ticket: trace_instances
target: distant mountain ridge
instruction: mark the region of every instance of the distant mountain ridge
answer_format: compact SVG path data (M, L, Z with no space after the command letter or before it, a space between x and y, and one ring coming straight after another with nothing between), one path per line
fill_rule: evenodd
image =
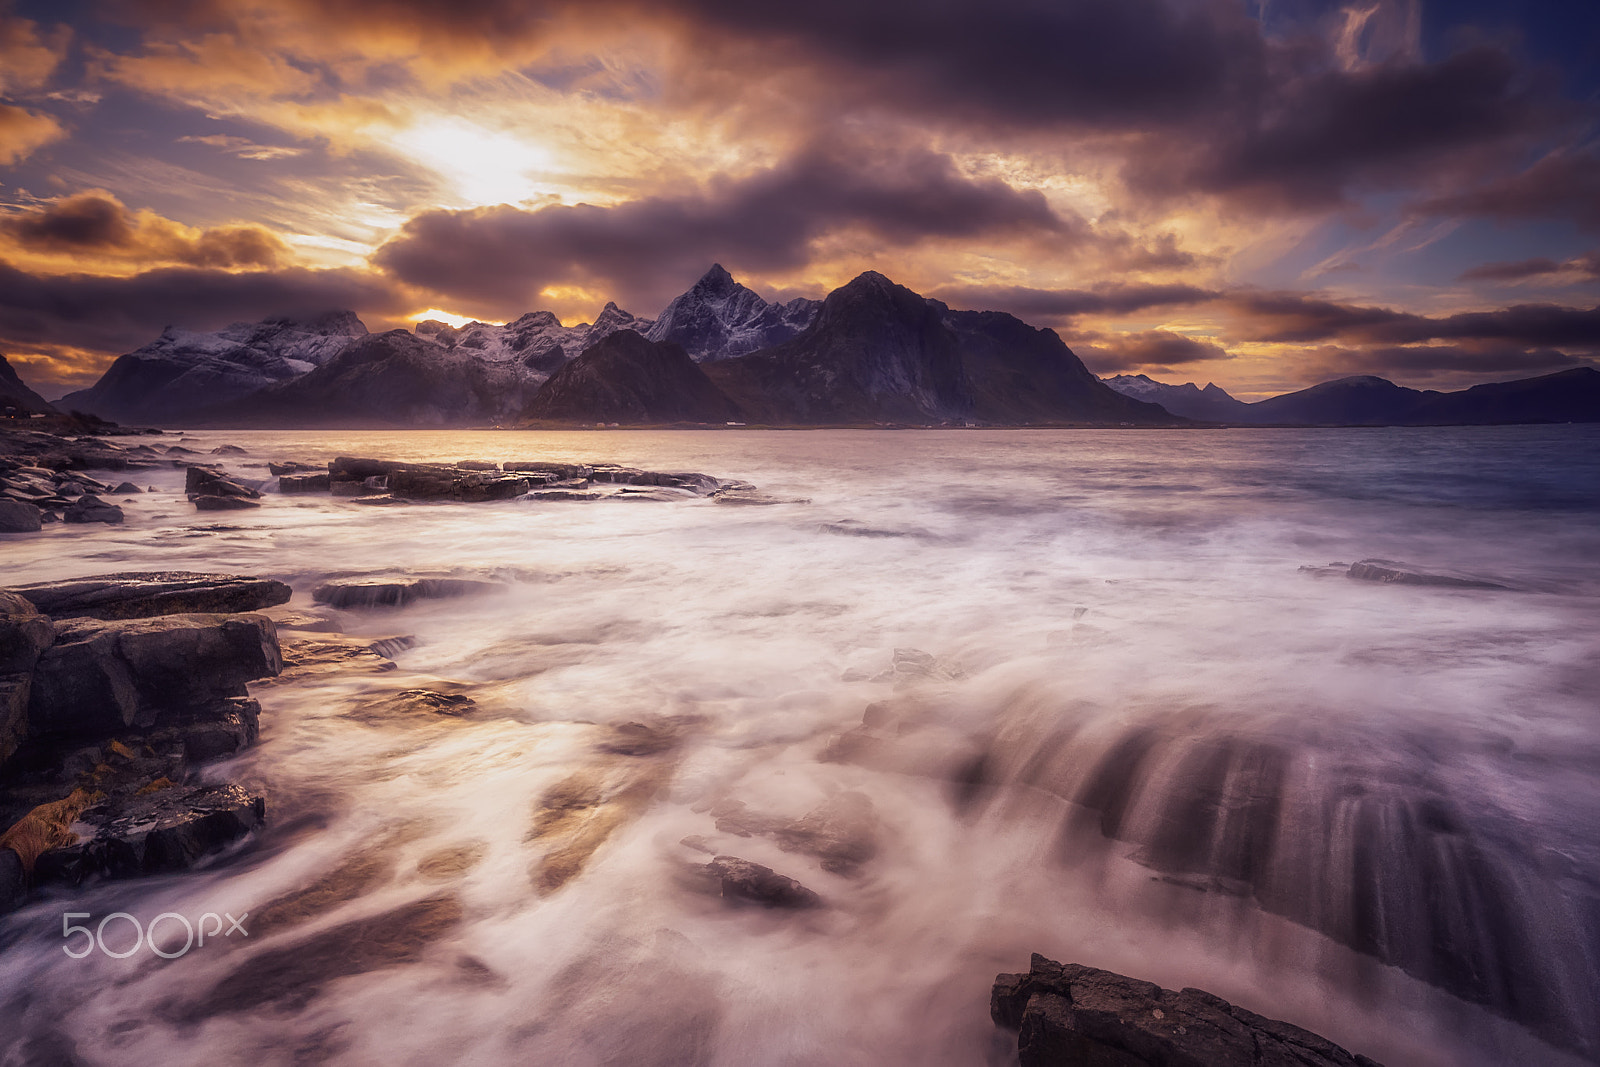
M1178 386L1153 381L1144 375L1117 375L1104 382L1127 395L1154 400L1173 412L1195 420L1253 425L1331 426L1392 426L1527 424L1600 421L1600 369L1577 367L1543 376L1480 385L1454 392L1410 389L1373 375L1349 376L1252 403L1240 402L1212 384L1199 391L1191 382Z
M786 303L770 303L737 281L719 264L715 264L690 289L670 302L653 324L638 331L650 341L666 341L679 344L696 363L732 358L785 342L805 329L815 317L823 302L799 297Z

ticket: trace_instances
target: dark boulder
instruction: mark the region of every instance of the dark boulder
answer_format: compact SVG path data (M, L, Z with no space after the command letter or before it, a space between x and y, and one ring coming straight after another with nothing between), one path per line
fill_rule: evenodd
M999 974L992 991L991 1014L997 1026L1017 1030L1020 1067L1081 1067L1088 1064L1121 1067L1379 1067L1368 1058L1351 1053L1317 1035L1287 1023L1267 1019L1192 987L1176 992L1107 971L1074 964L1063 965L1034 954L1029 974Z
M223 475L220 471L198 466L192 466L187 469L185 491L191 498L207 496L230 497L249 499L259 498L260 494L257 490L243 485Z
M94 494L85 493L66 507L63 512L63 520L67 523L86 523L97 522L109 524L121 524L124 520L124 513L120 507L106 503Z
M14 587L14 591L29 600L40 612L58 618L131 619L183 613L233 613L254 611L288 602L293 592L287 584L276 580L239 575L175 571L171 572L122 572Z
M143 491L135 484L131 482L125 481L119 484L114 488L109 491L114 495L126 495L141 494Z
M719 856L704 866L704 870L717 881L723 899L738 902L752 903L770 908L803 909L821 906L822 902L817 894L793 879L778 874L770 868L732 856Z
M282 663L274 624L264 615L181 614L142 619L107 621L83 619L60 624L55 643L38 661L29 702L29 733L34 736L62 734L108 736L135 724L158 723L172 713L217 703L224 698L246 696L246 681L280 674Z
M34 872L38 881L61 881L76 884L91 876L124 877L190 868L202 857L233 842L261 825L265 817L265 796L233 784L170 788L109 801L84 810L78 817L91 831L72 845L41 853Z
M8 848L0 848L0 914L13 910L21 905L27 893L27 875L20 856L14 851Z
M41 529L41 509L33 504L15 500L0 500L0 533L18 533L35 532Z

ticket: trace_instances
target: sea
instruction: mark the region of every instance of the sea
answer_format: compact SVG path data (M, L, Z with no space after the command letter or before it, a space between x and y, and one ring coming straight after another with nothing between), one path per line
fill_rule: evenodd
M177 469L139 470L123 526L55 526L0 541L4 585L142 569L271 575L293 585L291 608L335 617L348 641L388 642L392 670L373 657L311 665L251 689L263 708L261 743L205 773L266 792L266 828L192 872L50 892L0 921L0 1063L44 1051L87 1064L999 1065L1015 1061L1015 1035L995 1030L988 998L997 973L1027 971L1031 953L1214 994L1393 1066L1600 1063L1600 427L1115 430L190 432L181 441L264 483L259 510L196 513ZM323 463L340 455L429 462L551 460L694 472L753 483L773 504L734 507L706 497L359 505L346 498L278 494L267 461ZM483 595L339 612L312 603L324 581L361 575L467 577L497 584ZM819 907L775 909L725 900L704 865L722 855L766 866L815 892ZM131 952L134 924L117 918L83 959L62 930L112 916L243 917L240 930L185 951L179 918ZM1351 580L1348 565L1372 558L1480 584L1438 586ZM446 713L403 696L418 689L470 698ZM288 655L327 634L282 631Z

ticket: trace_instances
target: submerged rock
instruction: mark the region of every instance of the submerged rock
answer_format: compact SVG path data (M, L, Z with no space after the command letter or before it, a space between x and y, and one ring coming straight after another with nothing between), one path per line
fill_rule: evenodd
M168 572L122 572L13 587L14 591L28 599L40 612L58 618L131 619L183 613L229 613L248 612L288 602L293 592L287 584L271 579L240 575L172 571Z
M1379 559L1365 559L1352 564L1346 574L1350 579L1396 584L1481 589L1505 589L1510 588L1501 583L1481 578L1424 571L1401 562Z
M450 598L494 592L506 588L498 583L464 579L438 578L394 579L374 578L333 580L317 588L313 594L313 601L339 608L400 607L419 599Z
M1059 964L1035 953L1029 973L998 975L991 996L991 1014L997 1026L1017 1030L1020 1067L1142 1067L1380 1067L1371 1060L1350 1052L1317 1035L1290 1024L1264 1018L1201 990L1189 988L1176 992L1140 980L1076 964Z
M234 496L198 496L192 502L198 511L206 511L245 510L258 508L262 505L256 500Z

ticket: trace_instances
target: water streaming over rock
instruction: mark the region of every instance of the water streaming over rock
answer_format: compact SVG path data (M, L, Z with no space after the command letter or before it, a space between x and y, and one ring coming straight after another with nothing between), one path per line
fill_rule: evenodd
M258 512L199 515L183 500L181 471L155 473L121 529L60 528L3 544L7 584L142 567L262 573L294 584L293 611L336 615L346 634L284 630L290 670L254 691L263 706L262 743L216 774L266 788L269 828L198 873L114 883L40 901L0 922L0 1054L19 1063L73 1051L83 1062L553 1062L580 1064L1006 1063L986 1011L988 983L1037 951L1178 987L1196 985L1390 1063L1595 1062L1600 977L1600 438L1589 426L1452 430L438 434L205 433L194 447L241 443L234 474L265 479L267 459L591 460L748 479L781 504L732 508L703 498L365 506L323 496L274 496ZM250 938L215 939L177 959L63 955L62 911L249 915ZM447 577L498 583L490 594L340 612L312 605L311 590L333 578L361 575ZM822 907L729 907L703 866L716 854L758 863L818 894ZM1490 578L1506 590L1354 582L1326 565L1370 556Z

